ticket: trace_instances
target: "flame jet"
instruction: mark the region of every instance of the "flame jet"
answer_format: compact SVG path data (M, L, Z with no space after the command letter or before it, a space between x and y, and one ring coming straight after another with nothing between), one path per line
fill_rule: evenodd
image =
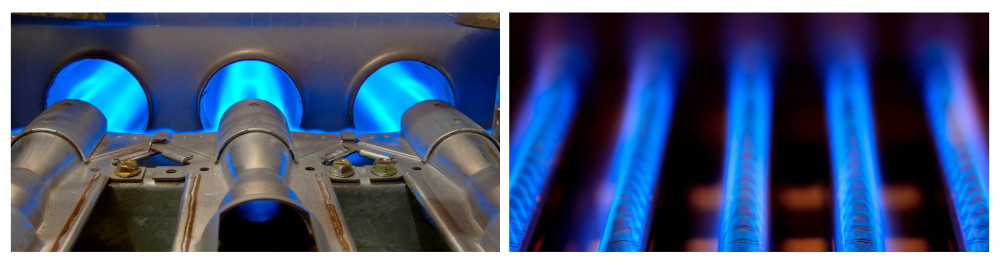
M536 206L548 180L550 167L558 157L562 146L562 141L575 116L580 92L579 88L586 68L587 60L585 54L586 46L583 40L567 33L573 31L570 27L576 24L577 17L562 15L550 15L539 21L542 28L537 34L535 70L529 94L523 100L525 108L515 122L516 126L511 133L511 167L509 205L510 224L509 237L509 251L520 251L522 239L531 234Z
M666 148L666 142L675 95L675 86L680 58L679 19L674 15L660 15L640 14L632 18L631 62L627 102L619 135L617 156L609 176L609 182L617 186L610 214L599 251L620 252L644 251L648 243L651 201L656 197L656 189L660 174L660 160Z
M728 85L729 89L727 146L719 243L719 251L732 252L748 252L765 251L769 250L768 233L768 173L770 142L772 99L772 86L775 58L775 25L772 17L765 15L740 14L731 18L728 30L728 43L732 44L728 49Z
M965 64L965 59L962 52L964 37L961 30L961 21L956 17L944 14L935 15L923 15L916 18L912 27L911 36L916 46L912 50L916 67L915 71L923 86L924 101L947 187L947 192L950 196L952 218L960 230L956 232L959 251L989 251L989 228L988 165L985 141L982 134L983 130Z
M845 252L861 252L886 251L884 236L886 228L881 210L880 175L869 91L866 55L864 43L866 21L862 15L851 14L821 15L814 21L817 33L815 48L824 81L829 140L833 167L835 213L834 250Z

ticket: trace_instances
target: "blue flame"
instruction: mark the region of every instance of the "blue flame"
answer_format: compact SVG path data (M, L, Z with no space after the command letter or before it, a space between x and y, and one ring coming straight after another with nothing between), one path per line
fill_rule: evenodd
M360 156L360 153L355 152L345 157L344 158L349 160L352 164L356 166L367 165L372 165L374 164L374 160Z
M381 67L373 73L364 81L359 89L353 105L353 115L355 130L360 133L396 132L400 130L402 114L409 108L415 104L427 100L442 100L454 105L453 94L450 83L441 72L431 66L421 62L408 60L394 62Z
M278 214L282 206L282 203L276 201L266 200L257 200L248 202L238 205L235 209L240 216L249 221L254 222L264 222L270 220Z
M227 65L216 72L211 78L203 91L200 100L202 126L208 131L216 131L218 126L225 111L234 104L245 99L258 99L267 101L275 105L284 114L290 128L297 128L301 122L302 108L302 99L295 84L289 75L283 70L275 65L268 62L257 60L242 60Z
M576 104L576 93L574 85L564 84L557 84L538 96L534 109L536 116L531 118L531 122L522 143L515 143L511 149L514 156L511 164L510 189L510 251L519 251L520 243L526 231L539 199L539 195L548 175L548 165L557 154L561 140L569 126L569 122L575 110Z
M937 145L938 154L948 185L957 223L962 228L958 238L962 243L960 247L967 251L989 251L989 222L988 169L987 155L979 117L964 66L954 46L947 42L931 42L925 44L918 60L924 91L924 99L933 135Z
M510 220L509 235L509 250L513 252L519 251L544 185L548 178L550 163L557 157L562 141L576 111L579 85L578 71L572 70L580 64L561 65L552 61L583 59L579 51L575 46L567 44L559 47L553 53L546 55L547 62L539 67L531 88L531 94L526 101L526 111L522 113L517 122L522 124L527 123L526 130L521 133L514 132L511 142L511 174L509 184L509 216Z
M162 127L160 128L148 128L145 134L151 134L159 132L167 132L173 134L188 134L197 133L214 132L214 130L210 130L204 129L198 130L176 131L172 128L166 127Z
M835 250L850 252L862 251L867 252L881 252L886 250L884 238L886 230L881 209L880 179L870 98L869 93L867 67L860 41L850 36L841 36L827 40L823 59L826 93L826 109L833 163L835 211Z
M618 154L609 178L617 187L609 216L600 247L600 251L629 252L642 251L646 241L648 215L659 175L661 160L665 147L674 99L674 67L676 55L672 48L661 45L648 46L634 58L634 66L631 70L630 86L624 122L620 128Z
M149 115L149 106L145 92L136 78L125 68L111 61L100 59L82 59L66 65L56 76L48 90L46 97L46 107L58 101L66 99L76 99L85 101L97 107L107 119L107 130L111 132L138 133L143 133L147 126Z
M727 149L724 182L723 202L719 246L719 251L767 251L769 246L768 241L768 163L770 143L772 76L772 55L765 42L750 41L740 44L731 55L728 76L729 97Z

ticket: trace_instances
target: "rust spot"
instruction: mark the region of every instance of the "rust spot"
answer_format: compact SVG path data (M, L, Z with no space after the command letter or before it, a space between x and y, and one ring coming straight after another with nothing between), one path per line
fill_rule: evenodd
M86 200L88 194L94 183L99 177L101 174L97 173L92 177L87 186L83 192L80 199L75 207L68 220L54 242L53 246L50 252L54 252L57 251L63 236L68 232L68 230L78 215L82 206Z
M346 241L343 229L343 225L340 223L339 216L334 205L330 201L333 195L329 193L329 188L326 184L322 179L323 174L316 174L317 180L320 188L323 195L324 201L332 222L334 227L334 231L337 235L339 241L343 248L345 252L351 251L349 245Z
M200 174L194 174L193 183L192 189L189 194L189 198L187 206L187 211L188 213L186 217L184 232L184 237L182 241L182 251L189 251L190 245L196 206L197 196L197 192L199 187L201 176Z
M426 182L422 179L420 179L421 182L426 189L431 195L432 200L441 210L452 225L460 234L465 235L465 233L446 209Z

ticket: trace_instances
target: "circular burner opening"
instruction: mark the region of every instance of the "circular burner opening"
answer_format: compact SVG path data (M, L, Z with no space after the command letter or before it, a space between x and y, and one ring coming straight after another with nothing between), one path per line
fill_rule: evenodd
M352 113L356 132L363 133L399 132L402 114L414 104L427 100L442 100L454 105L454 93L450 82L442 73L432 66L422 62L409 60L391 62L374 72L362 83L354 100Z
M241 252L252 251L316 251L317 249L314 239L308 227L308 222L305 215L301 213L294 207L277 201L267 200L257 200L243 203L231 209L220 218L218 251L237 251Z
M111 61L102 59L82 59L70 63L63 67L51 82L46 95L45 107L47 107L61 100L68 99L83 100L97 107L107 119L107 128L108 132L144 133L148 124L150 113L147 96L142 86L133 74L120 65Z
M225 111L234 104L245 99L258 99L267 101L275 106L283 113L290 128L298 128L300 124L303 110L302 99L295 83L285 71L272 63L260 60L242 60L228 64L217 71L209 80L200 97L200 110L202 125L207 131L216 131Z

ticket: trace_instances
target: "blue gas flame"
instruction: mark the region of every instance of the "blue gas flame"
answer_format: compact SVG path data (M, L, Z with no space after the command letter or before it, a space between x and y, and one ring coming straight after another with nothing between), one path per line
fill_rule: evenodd
M727 146L719 246L719 251L769 251L768 233L768 177L772 100L772 83L774 63L772 48L765 38L751 36L739 41L729 55L728 76L729 97Z
M665 149L675 94L675 82L679 60L678 41L658 36L665 30L640 24L636 27L649 28L635 33L643 37L637 37L630 70L629 87L624 119L619 130L618 149L614 164L609 174L609 182L617 187L610 209L610 213L599 250L603 251L626 252L643 251L648 240L649 218L660 172L661 159ZM677 25L676 20L671 23L663 23Z
M83 59L72 62L61 69L52 82L46 95L46 107L58 101L66 99L76 99L85 101L97 107L107 119L107 130L111 132L141 133L145 131L149 117L149 105L146 94L136 77L123 67L111 61L100 59Z
M949 40L934 40L925 42L917 61L924 91L924 100L933 135L937 146L938 154L948 185L948 190L961 232L958 238L961 242L960 249L967 251L989 251L989 222L988 165L986 147L975 102L964 65L954 45Z
M416 61L407 60L390 63L380 68L370 75L362 84L358 92L353 105L353 116L356 133L363 133L396 132L400 130L402 114L409 108L415 104L427 100L442 100L454 105L453 92L449 81L442 73L430 65Z
M218 126L225 111L234 104L245 99L258 99L267 101L277 107L284 115L290 128L298 128L301 121L302 109L302 99L294 82L286 72L272 63L259 60L241 60L227 65L216 72L209 80L201 95L200 101L202 126L208 131L216 131Z
M579 94L579 71L572 69L578 66L563 65L550 61L571 60L580 60L582 56L579 49L570 43L557 48L543 60L550 62L541 64L532 84L532 93L526 101L528 111L523 112L517 122L528 125L520 127L525 129L519 133L515 131L511 139L511 171L509 192L510 214L509 251L518 251L530 224L549 174L549 166L558 156L562 141L576 112Z
M855 28L836 28L829 25L820 25L826 27L819 45L819 51L822 70L824 74L826 110L833 164L835 221L834 234L834 247L836 251L858 252L885 251L886 247L884 238L887 231L881 209L880 175L869 91L867 66L861 33ZM861 18L847 17L834 17L842 21L853 22L861 22Z
M282 207L282 203L270 200L257 200L248 202L238 205L235 209L240 216L249 221L254 222L266 222L276 216Z

